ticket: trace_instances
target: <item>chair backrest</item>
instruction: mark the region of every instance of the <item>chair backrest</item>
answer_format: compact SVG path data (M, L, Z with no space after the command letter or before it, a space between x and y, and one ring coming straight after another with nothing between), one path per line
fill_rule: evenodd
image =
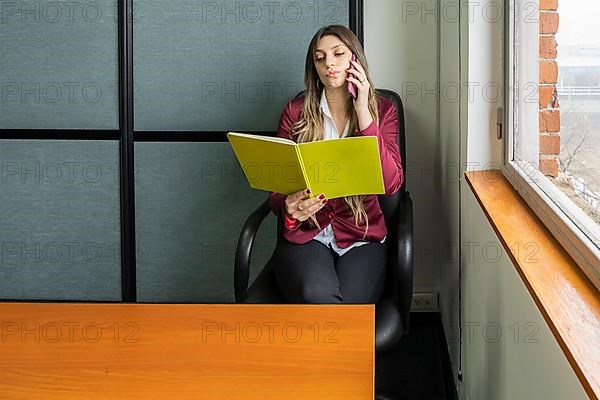
M402 185L398 192L392 195L378 195L378 199L389 233L393 239L397 236L396 227L397 229L397 215L399 202L406 190L406 148L405 125L403 105L401 98L396 92L385 89L375 89L376 94L392 101L396 107L398 123L398 137L397 137L401 160L404 177Z
M397 218L398 203L406 190L406 180L405 178L398 192L392 195L378 195L378 199L384 218L388 232L392 237L396 237L397 232L395 230ZM396 107L398 118L398 143L403 171L406 175L406 148L405 125L403 105L401 98L396 92L386 89L375 89L376 94L392 101ZM282 232L283 227L280 219L278 226L278 233ZM295 98L304 96L305 89L296 95Z

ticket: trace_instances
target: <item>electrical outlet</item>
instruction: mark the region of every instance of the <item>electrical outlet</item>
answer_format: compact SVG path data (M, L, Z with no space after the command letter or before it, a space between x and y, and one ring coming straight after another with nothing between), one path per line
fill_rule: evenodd
M414 292L412 298L411 311L417 311L434 312L438 311L438 292Z

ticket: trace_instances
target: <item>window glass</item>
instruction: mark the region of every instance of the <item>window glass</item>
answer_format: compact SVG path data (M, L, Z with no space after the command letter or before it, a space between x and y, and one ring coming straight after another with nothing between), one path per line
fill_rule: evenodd
M558 50L558 81L557 85L558 99L557 107L560 111L560 137L559 176L555 181L596 223L600 223L600 35L590 34L597 29L595 16L600 15L600 3L590 3L580 0L560 1L558 9L560 21L556 38Z

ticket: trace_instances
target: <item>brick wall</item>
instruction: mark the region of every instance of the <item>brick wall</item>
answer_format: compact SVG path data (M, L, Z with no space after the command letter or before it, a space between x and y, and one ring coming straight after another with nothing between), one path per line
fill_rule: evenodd
M539 169L543 174L555 177L558 175L558 157L560 150L560 115L556 85L558 78L558 68L556 60L557 54L557 45L555 37L558 27L559 20L558 7L558 0L539 0L539 153Z

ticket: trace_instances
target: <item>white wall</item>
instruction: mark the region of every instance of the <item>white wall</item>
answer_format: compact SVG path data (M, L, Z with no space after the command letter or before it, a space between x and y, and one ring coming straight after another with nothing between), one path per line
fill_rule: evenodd
M435 174L440 175L435 162L439 163L442 143L440 139L438 127L438 115L435 84L438 79L438 32L435 12L427 14L427 10L436 10L436 0L425 0L421 2L404 2L396 0L370 0L364 5L365 19L365 49L370 68L376 87L394 90L401 96L404 104L407 140L407 168L405 172L408 188L414 203L414 218L418 223L414 225L415 245L415 270L414 283L415 291L439 291L439 265L434 254L424 255L424 245L430 251L436 243L444 240L445 230L439 230L442 216L440 179L436 179Z
M365 3L365 48L376 86L395 90L401 95L405 104L408 161L407 184L415 204L415 291L439 290L441 312L456 380L461 358L459 351L459 261L462 260L462 316L463 338L462 361L463 383L457 381L460 399L586 399L584 391L511 262L504 254L494 263L480 249L488 242L487 249L502 248L462 175L464 170L489 168L501 161L501 141L496 139L496 110L503 100L497 90L503 83L502 58L503 21L494 12L503 6L502 0L487 0L469 3L456 0L424 1L371 0ZM479 252L469 253L468 243L479 242ZM457 86L462 89L459 102L451 89ZM456 21L457 5L461 6L462 20ZM494 335L496 325L503 331L497 341ZM459 258L452 249L463 250ZM437 82L440 93L432 94ZM457 180L456 168L460 168L460 181Z
M440 311L446 332L448 337L457 337L458 331L459 293L460 229L460 186L464 184L463 179L464 162L460 158L465 156L466 151L461 149L461 134L460 117L461 109L467 109L466 105L460 102L461 85L460 52L460 32L459 9L461 5L459 0L442 0L440 11L440 125L442 148L442 165L445 165L445 178L443 182L444 203L443 214L446 218L443 225L445 229L445 236L451 245L445 247L457 250L452 253L452 258L446 257L448 261L440 268ZM459 345L458 340L448 341L448 348L456 380L459 364Z
M505 253L497 237L467 184L463 180L460 191L460 230L462 282L462 366L463 382L457 382L460 398L469 400L522 399L586 399L587 395L512 263ZM498 0L487 0L470 4L462 9L466 20L461 21L460 31L462 96L460 109L461 163L465 169L482 169L500 165L502 158L502 142L496 138L496 109L503 104L503 97L495 89L503 86L502 52L503 20L495 16L492 10L501 10L504 4ZM456 372L458 368L460 354L456 353L459 335L458 311L454 306L441 307L448 339L451 358ZM442 298L453 299L458 289L454 272L441 276ZM447 106L442 103L442 114Z
M467 160L472 169L492 169L485 165L491 163L499 167L501 160L501 154L502 142L496 138L496 116L497 108L503 105L502 89L503 85L503 49L502 45L503 25L502 13L503 1L499 0L484 0L475 2L471 2L466 11L468 30L468 36L465 45L468 50L468 59L463 61L468 67L468 80L463 82L464 96L468 105L468 125L469 133L477 132L469 136L467 143Z
M414 201L414 239L415 243L414 262L414 291L440 291L440 311L447 329L458 324L458 274L459 254L453 250L459 247L459 183L463 169L460 161L459 92L461 79L459 73L459 37L458 0L426 1L371 0L365 4L365 49L376 86L393 89L399 93L404 101L407 139L407 161L409 165L406 172L407 186ZM456 373L458 366L459 351L457 343L449 343L451 357Z
M460 392L462 399L484 400L543 399L547 400L582 399L588 398L578 379L511 261L507 255L470 189L464 185L462 194L463 206L463 243L468 243L473 251L463 252L463 286L464 290L463 327L463 381ZM457 342L457 336L449 336L449 342Z

